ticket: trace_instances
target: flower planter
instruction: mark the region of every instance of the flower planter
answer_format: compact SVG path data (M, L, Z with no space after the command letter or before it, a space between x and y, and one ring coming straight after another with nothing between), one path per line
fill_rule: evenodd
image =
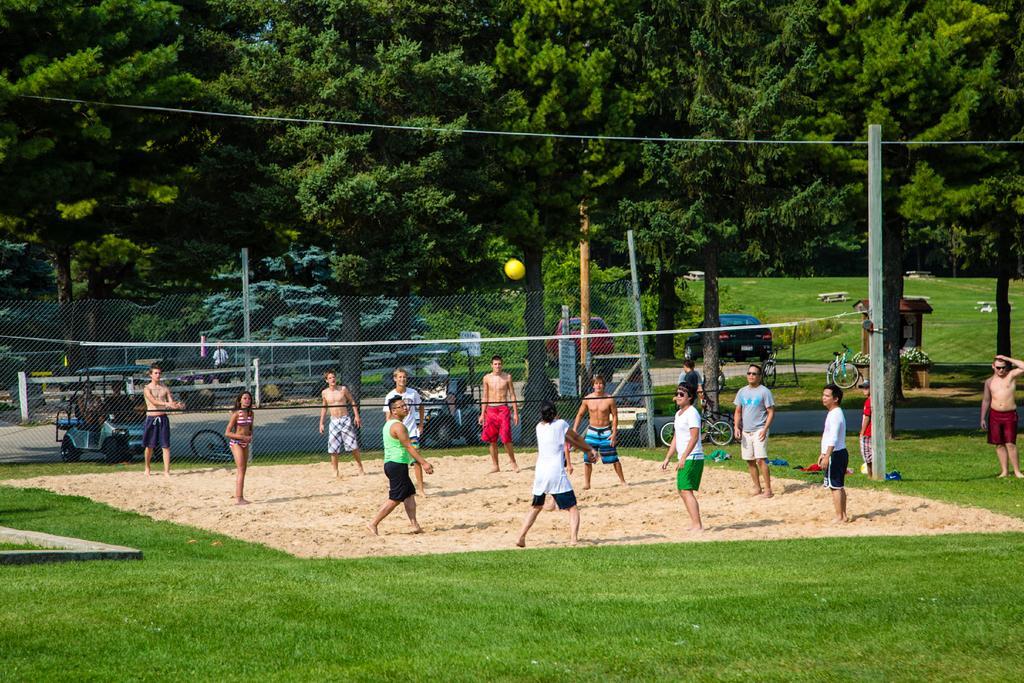
M919 388L926 389L930 388L930 370L928 365L910 365L912 386L915 388Z

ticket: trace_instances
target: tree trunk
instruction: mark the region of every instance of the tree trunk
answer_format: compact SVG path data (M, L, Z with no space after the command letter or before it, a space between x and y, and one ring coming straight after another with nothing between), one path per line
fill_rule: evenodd
M408 285L404 285L399 290L395 315L396 331L398 339L410 339L412 336L412 319L411 290Z
M1009 283L1011 279L1016 259L1013 250L1013 241L1010 229L1003 228L1000 232L997 244L997 275L995 296L997 316L996 354L1011 356L1011 311L1009 299Z
M364 348L360 346L346 346L341 348L340 359L340 380L352 393L356 401L360 401L361 393L361 362ZM342 328L341 335L342 341L358 341L362 338L360 315L360 297L341 297Z
M550 396L552 387L546 373L546 355L544 341L540 340L527 341L527 362L529 370L523 397L524 401L520 412L521 436L522 443L533 444L536 438L533 427L539 420L541 401ZM526 285L525 330L527 335L532 336L544 335L544 293L542 275L542 265L544 250L542 245L535 245L524 249L524 255L526 270Z
M718 265L718 246L709 242L704 251L704 312L703 327L716 327L720 325L719 308ZM713 410L718 408L719 400L719 393L722 388L718 386L719 364L719 332L705 332L702 336L705 394Z
M71 259L71 246L63 245L55 248L52 253L53 264L55 269L56 280L58 299L58 303L63 304L69 304L72 300Z
M883 228L883 302L882 323L884 332L883 359L885 378L884 388L885 396L885 413L884 417L889 435L895 435L895 414L896 402L903 399L899 362L901 319L899 310L903 292L903 239L902 226L898 223L886 223Z
M658 273L658 301L657 330L674 329L676 325L675 321L680 302L675 290L675 275L663 269ZM671 360L675 359L673 335L655 335L654 358Z

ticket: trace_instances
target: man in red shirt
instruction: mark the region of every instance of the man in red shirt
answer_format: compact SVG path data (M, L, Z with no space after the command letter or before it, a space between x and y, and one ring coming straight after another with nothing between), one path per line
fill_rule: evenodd
M864 404L859 439L861 456L867 468L867 473L869 477L873 476L873 454L871 442L871 418L870 389L869 381L865 380L859 386L866 398Z

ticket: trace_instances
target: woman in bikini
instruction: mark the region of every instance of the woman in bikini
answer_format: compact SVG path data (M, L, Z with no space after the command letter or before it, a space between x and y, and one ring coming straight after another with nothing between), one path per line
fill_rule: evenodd
M230 418L225 431L225 435L229 440L229 445L236 464L236 482L235 497L237 505L245 505L250 503L243 497L244 481L252 438L254 417L252 407L253 397L249 391L243 391L236 399Z

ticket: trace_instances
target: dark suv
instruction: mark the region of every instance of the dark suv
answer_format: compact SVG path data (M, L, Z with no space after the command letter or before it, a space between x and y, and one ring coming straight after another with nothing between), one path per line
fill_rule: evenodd
M765 361L772 351L772 331L768 328L752 328L732 331L727 330L719 331L720 357L733 359L739 361L754 358ZM741 314L721 314L720 319L721 327L748 326L760 325L761 321L753 316ZM685 347L685 357L693 359L702 357L703 353L701 334L696 332L687 339Z

